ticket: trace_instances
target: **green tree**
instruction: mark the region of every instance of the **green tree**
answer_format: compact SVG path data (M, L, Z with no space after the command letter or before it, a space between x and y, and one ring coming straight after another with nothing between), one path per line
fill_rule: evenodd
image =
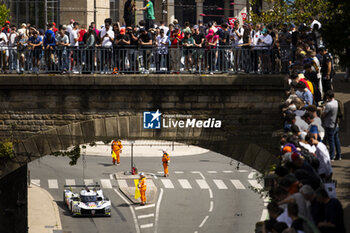
M329 1L325 0L265 0L264 2L268 5L267 9L260 12L250 12L251 20L254 23L262 23L267 24L274 23L272 24L280 25L285 22L297 24L304 23L309 24L315 18L320 19L325 17L329 5ZM257 5L257 0L250 0L251 5Z
M9 20L10 18L10 9L7 8L5 4L0 4L0 25L2 25L7 21L5 20Z
M325 17L321 20L322 26L321 30L324 43L326 44L326 46L331 53L336 55L339 57L341 65L350 67L350 19L349 15L350 9L350 2L347 0L333 0L329 2L329 6L327 10L327 17Z

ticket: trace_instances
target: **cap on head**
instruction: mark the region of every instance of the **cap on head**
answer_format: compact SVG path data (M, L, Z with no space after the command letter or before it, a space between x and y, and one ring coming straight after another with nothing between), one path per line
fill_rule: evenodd
M198 25L194 25L193 28L194 30L195 28L195 30L199 28Z

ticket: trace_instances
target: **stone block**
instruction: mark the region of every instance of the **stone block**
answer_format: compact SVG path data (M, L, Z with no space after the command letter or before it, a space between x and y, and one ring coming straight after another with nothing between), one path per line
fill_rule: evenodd
M59 150L64 150L67 149L63 147L60 141L60 139L58 135L57 129L50 129L52 130L45 131L43 134L46 138L48 142L52 152L61 151Z
M105 137L107 136L106 129L106 124L105 119L96 119L94 120L93 120L95 131L95 137Z
M38 149L41 156L43 156L51 154L53 151L51 149L48 141L46 135L41 134L33 137L33 141L34 141Z
M73 145L73 143L70 130L68 125L64 125L66 126L58 127L57 130L58 136L62 145L62 147L66 149Z
M117 118L115 117L108 117L110 118L105 118L106 132L106 136L114 138L119 136L118 129L118 125Z
M171 103L170 102L166 103L162 103L161 106L162 109L171 109L175 108L175 103Z
M207 109L208 107L208 103L191 103L191 109Z
M139 116L130 116L129 119L129 137L132 138L140 138L141 136L141 129L143 128L142 119L141 115L137 115Z
M63 119L66 120L75 120L76 118L77 117L73 114L65 114L67 115L63 115Z
M130 124L129 117L117 117L118 127L118 134L120 138L124 139L129 137L130 128Z
M23 145L24 145L26 151L30 158L35 157L40 157L41 154L40 153L37 147L35 142L34 142L33 138L29 138L29 139L23 141Z
M72 136L72 139L73 145L79 145L84 143L83 137L83 133L81 127L81 123L79 122L77 123L73 123L69 125L68 126Z
M84 143L88 143L94 141L95 137L95 129L94 120L90 120L88 121L80 122L83 136Z

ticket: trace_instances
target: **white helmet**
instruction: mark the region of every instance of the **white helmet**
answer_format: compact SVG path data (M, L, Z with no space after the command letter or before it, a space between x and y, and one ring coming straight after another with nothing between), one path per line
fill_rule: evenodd
M139 173L139 175L144 177L144 175L145 177L144 172L140 172L142 173Z
M167 150L166 149L162 149L163 154L164 153L167 153Z

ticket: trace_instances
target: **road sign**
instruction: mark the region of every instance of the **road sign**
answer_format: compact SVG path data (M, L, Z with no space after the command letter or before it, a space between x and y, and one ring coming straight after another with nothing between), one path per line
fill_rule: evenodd
M244 21L245 21L247 17L247 13L241 13L242 19Z

